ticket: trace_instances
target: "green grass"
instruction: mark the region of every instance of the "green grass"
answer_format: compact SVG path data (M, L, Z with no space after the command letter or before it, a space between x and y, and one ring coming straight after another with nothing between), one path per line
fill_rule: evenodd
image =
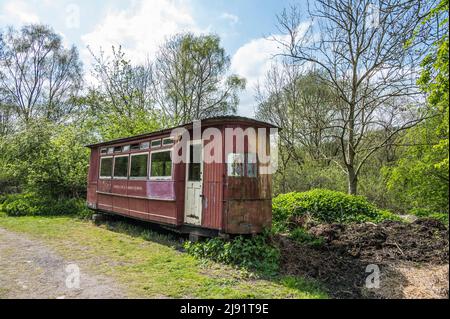
M179 250L181 242L174 237L166 236L123 222L116 222L100 226L96 226L89 222L67 217L10 217L0 214L0 227L28 235L43 241L64 257L80 263L94 273L110 276L127 289L128 296L145 298L160 297L183 298L328 298L327 294L316 284L300 278L278 276L268 279L259 278L231 267L212 262L202 262Z

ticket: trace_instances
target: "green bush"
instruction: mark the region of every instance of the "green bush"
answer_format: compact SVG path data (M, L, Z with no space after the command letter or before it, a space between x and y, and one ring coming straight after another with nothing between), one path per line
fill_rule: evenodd
M269 243L269 237L266 235L259 235L251 238L247 238L240 236L232 240L228 241L218 238L209 239L202 242L193 243L188 241L184 243L184 247L187 252L197 258L208 259L218 262L229 264L270 275L275 274L278 270L280 253L278 249Z
M290 238L300 243L309 245L314 246L319 246L323 244L325 240L321 237L317 237L307 232L304 228L298 227L297 227L290 232Z
M295 192L279 195L273 199L273 222L275 230L280 230L288 228L291 218L296 217L308 216L311 220L321 223L338 223L361 222L379 222L386 219L397 220L401 220L400 217L387 211L383 211L378 209L372 204L367 201L365 197L361 196L356 196L334 191L321 189L316 189L306 192Z
M67 199L55 199L43 196L33 193L25 193L21 194L13 194L4 196L0 205L0 211L4 211L9 216L23 216L46 215L78 215L83 218L90 215L90 211L86 208L85 201L77 198Z
M430 218L438 220L444 224L449 226L449 214L445 213L434 212L434 211L427 209L414 209L410 211L410 213L420 218Z

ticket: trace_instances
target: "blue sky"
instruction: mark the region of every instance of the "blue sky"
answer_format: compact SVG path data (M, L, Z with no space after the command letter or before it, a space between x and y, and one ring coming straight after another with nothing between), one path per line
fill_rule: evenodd
M261 80L270 65L272 55L277 51L276 44L265 38L277 33L276 24L276 15L291 4L296 3L306 7L305 1L269 0L222 0L218 1L196 0L151 0L143 1L131 0L127 1L121 0L84 0L80 1L68 0L0 0L0 28L10 25L18 27L22 24L40 22L52 26L54 30L62 35L66 45L74 44L79 48L81 57L85 65L86 77L89 82L90 55L87 46L96 52L101 46L107 51L111 46L121 44L130 59L137 63L151 57L166 37L178 32L189 31L196 33L216 33L221 37L222 43L232 60L231 71L247 78L247 89L242 93L239 111L241 115L252 116L255 104L253 96L256 83Z

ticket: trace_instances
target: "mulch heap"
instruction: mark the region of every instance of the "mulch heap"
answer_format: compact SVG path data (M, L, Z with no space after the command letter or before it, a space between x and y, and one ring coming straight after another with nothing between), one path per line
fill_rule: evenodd
M422 278L424 269L435 267L448 267L449 259L449 232L446 226L437 220L429 219L420 219L412 223L407 223L387 221L378 224L368 223L344 225L340 224L326 224L313 226L307 229L309 233L324 238L325 244L318 246L312 246L298 243L280 234L276 239L281 250L281 266L283 274L304 276L316 279L325 285L332 297L339 298L387 298L392 297L399 298L437 296L448 297L448 271L445 271L447 278L437 278L438 292L432 295L420 293L420 287L414 287L415 294L411 296L407 293L398 291L411 284L412 280L405 277L405 272L399 270L408 268L408 274L416 272L410 269L420 269ZM370 272L366 272L366 266L373 263L378 266L381 272L381 285L385 289L369 289L365 288L366 279ZM385 288L391 285L390 292ZM446 283L442 284L443 279Z

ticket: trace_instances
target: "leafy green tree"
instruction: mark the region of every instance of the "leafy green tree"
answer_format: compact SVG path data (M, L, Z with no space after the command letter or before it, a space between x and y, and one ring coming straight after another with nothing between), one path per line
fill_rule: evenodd
M425 58L422 63L423 70L419 82L422 90L428 94L427 101L427 108L435 115L426 121L406 135L403 141L404 145L412 145L405 150L403 155L395 167L388 170L390 178L389 183L390 190L397 193L399 199L410 208L422 208L442 212L449 212L449 75L449 62L448 13L449 6L448 0L441 0L425 17L423 27L436 26L434 36L430 53Z
M66 115L70 114L76 105L73 101L73 97L77 95L82 85L82 68L77 49L73 46L69 48L64 47L61 36L56 33L48 26L36 24L24 25L20 30L9 27L5 33L0 36L0 101L6 99L20 123L27 125L36 119L45 119L57 122L64 119Z
M89 92L85 97L79 100L80 104L87 105L88 109L86 120L91 123L90 127L99 134L100 138L104 140L140 134L161 128L160 114L155 108L150 92L151 80L151 68L147 65L134 65L125 56L120 47L117 49L113 47L111 56L107 57L103 51L97 56L93 55L95 61L92 75L96 82L89 87Z
M92 137L87 129L76 124L64 125L57 125L45 120L30 123L26 130L13 134L1 140L0 145L0 181L6 181L16 186L18 191L33 192L46 196L57 198L79 197L85 194L89 151L84 146Z
M220 44L220 37L213 35L204 35L198 36L188 33L173 36L161 47L153 64L153 97L167 122L174 125L208 117L235 113L239 101L237 93L245 87L245 80L235 75L227 75L230 65L230 58Z

